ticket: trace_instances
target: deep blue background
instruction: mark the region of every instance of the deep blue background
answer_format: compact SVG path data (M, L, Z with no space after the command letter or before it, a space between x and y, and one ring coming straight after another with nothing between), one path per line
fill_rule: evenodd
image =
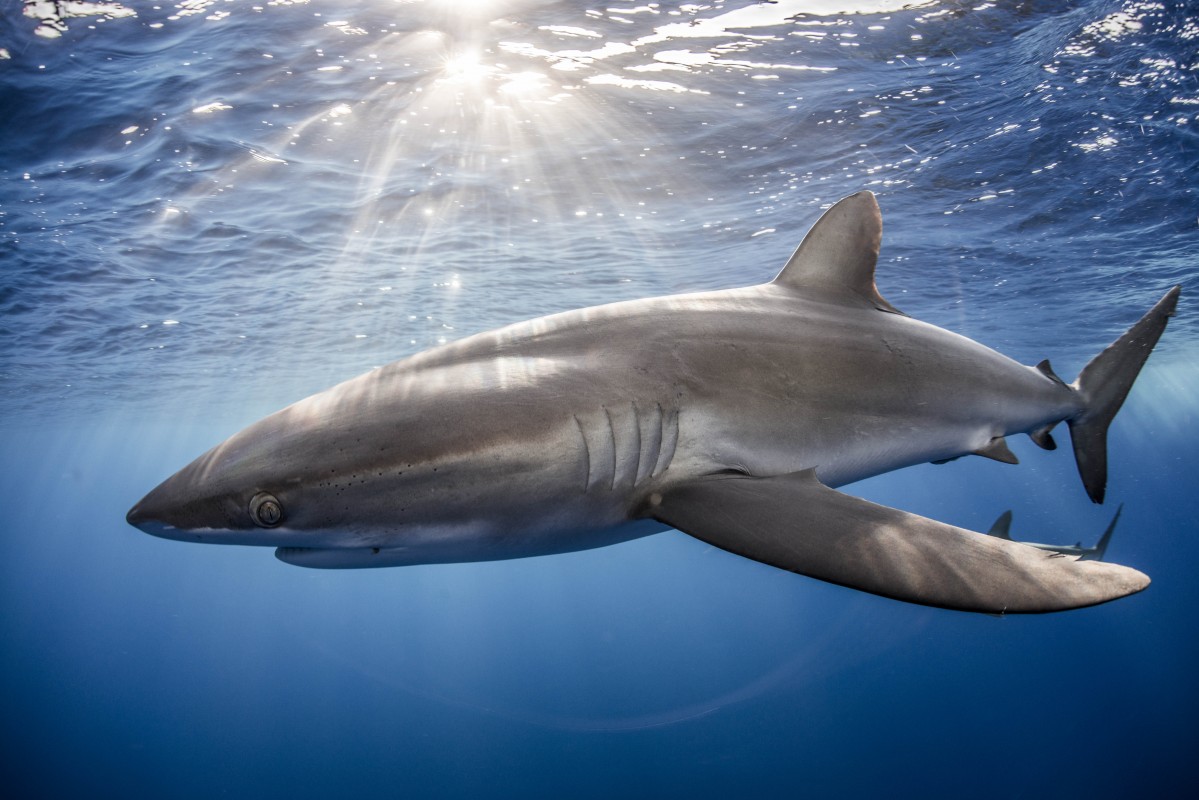
M71 17L49 38L16 5L0 15L0 308L0 780L18 797L764 796L1189 797L1196 792L1199 565L1199 338L1191 305L1199 238L1194 175L1199 159L1199 20L1184 2L936 3L900 12L861 2L598 8L550 2L318 2L296 5L126 3L136 15ZM1093 508L1080 488L1068 447L1048 454L1018 439L1019 468L976 459L901 471L850 487L850 492L981 531L1011 507L1017 539L1093 543L1120 501L1126 506L1108 556L1154 578L1147 592L1105 606L1045 617L999 619L908 606L783 573L669 533L602 550L514 562L327 573L284 566L266 550L187 545L150 538L124 524L125 510L158 481L237 429L305 394L445 339L565 308L675 291L747 285L770 278L823 206L862 187L878 193L887 227L877 281L884 296L912 315L980 340L1028 364L1047 357L1067 380L1174 283L1184 283L1182 306L1112 429L1109 504Z

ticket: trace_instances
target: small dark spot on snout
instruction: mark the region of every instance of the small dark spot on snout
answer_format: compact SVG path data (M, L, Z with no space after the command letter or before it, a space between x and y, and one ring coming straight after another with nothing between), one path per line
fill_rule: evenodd
M376 547L372 547L371 550L372 554L376 555L380 553L380 548Z

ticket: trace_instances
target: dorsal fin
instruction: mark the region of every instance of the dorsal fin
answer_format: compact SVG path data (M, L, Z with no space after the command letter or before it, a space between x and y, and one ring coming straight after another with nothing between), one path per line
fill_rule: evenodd
M815 223L773 283L788 287L833 290L852 293L880 310L902 314L880 295L875 285L875 268L881 243L882 221L878 204L872 192L862 191L838 201Z
M1034 367L1038 372L1062 386L1068 386L1053 370L1048 359L1044 359Z

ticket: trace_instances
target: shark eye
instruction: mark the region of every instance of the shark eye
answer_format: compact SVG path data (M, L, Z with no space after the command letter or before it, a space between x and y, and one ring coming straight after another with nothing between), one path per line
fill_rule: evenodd
M260 492L251 499L249 505L249 510L251 518L256 525L266 528L277 527L283 520L283 510L279 501L271 494L264 492Z

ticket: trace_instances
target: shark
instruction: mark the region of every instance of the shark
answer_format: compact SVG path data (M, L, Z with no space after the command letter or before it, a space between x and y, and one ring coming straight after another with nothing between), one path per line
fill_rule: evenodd
M1073 545L1063 545L1020 541L1022 544L1065 556L1074 556L1081 560L1103 560L1114 530L1123 511L1122 503L1094 547L1085 547L1079 542ZM1012 512L1009 510L1002 513L987 532L991 536L1011 541L1011 532Z
M1045 361L1028 367L962 335L910 318L882 297L874 283L883 222L875 195L865 190L836 202L821 216L774 279L756 286L625 301L546 316L464 338L389 364L292 404L231 436L159 484L129 510L126 521L146 533L181 541L274 547L278 560L302 567L344 569L520 558L589 549L673 528L728 552L802 575L905 602L986 614L1045 613L1094 605L1139 592L1150 580L1134 568L1047 551L873 503L838 490L844 485L904 467L974 454L1015 464L1005 437L1024 432L1041 448L1054 449L1053 428L1066 422L1085 491L1102 503L1107 481L1106 432L1175 309L1181 288L1176 286L1068 384Z

